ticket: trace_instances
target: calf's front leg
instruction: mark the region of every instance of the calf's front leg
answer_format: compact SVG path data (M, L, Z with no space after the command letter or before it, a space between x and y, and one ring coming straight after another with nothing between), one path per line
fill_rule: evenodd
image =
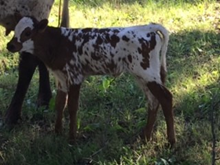
M39 60L38 62L39 74L39 90L38 94L37 105L38 107L45 106L47 107L45 108L48 108L50 99L51 99L52 95L50 86L49 73L46 67L43 62Z
M57 92L57 93L55 101L56 118L55 128L55 132L58 134L61 134L62 132L62 124L63 112L65 108L67 96L67 93L62 91L58 89Z
M68 93L68 102L69 118L70 121L69 126L69 137L70 143L74 143L76 139L77 125L77 112L79 104L79 100L80 86L82 85L71 85Z

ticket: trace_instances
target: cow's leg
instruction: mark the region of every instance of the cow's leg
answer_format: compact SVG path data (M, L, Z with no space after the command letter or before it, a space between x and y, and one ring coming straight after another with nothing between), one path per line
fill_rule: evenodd
M67 96L67 93L60 90L57 90L57 93L55 101L56 118L55 128L55 132L58 134L61 134L62 132L62 124L63 112L65 108Z
M48 107L50 99L51 99L52 95L50 85L49 77L49 73L46 67L43 62L39 60L38 62L39 72L39 90L38 94L37 105L38 107L43 106L44 106Z
M145 138L149 141L151 137L153 129L156 119L159 106L159 102L158 101L152 94L149 90L150 89L146 88L145 89L144 91L146 96L148 100L148 110L147 123L143 130L141 137L144 138Z
M169 90L162 85L157 83L158 82L149 82L148 81L147 86L149 90L159 102L161 105L165 118L167 126L167 132L168 140L171 145L171 146L175 143L176 139L175 138L174 121L174 116L172 106L172 95Z
M148 112L147 123L143 131L142 137L143 137L147 138L148 142L150 140L152 133L153 129L156 119L159 106L159 102L158 101L155 97L149 90L144 83L143 85L142 83L142 87L146 96L148 100ZM165 84L166 74L166 72L162 66L161 65L160 71L160 75L161 81L164 85Z
M142 139L145 139L149 141L151 138L152 133L153 129L156 119L159 106L159 102L158 101L150 91L147 86L146 83L146 81L140 77L136 76L136 79L138 83L143 91L145 95L148 100L148 108L147 123L140 135Z
M71 143L75 142L77 129L77 113L79 102L80 85L71 85L68 95L68 103L69 117L70 121L69 126L69 138Z
M8 124L16 124L17 122L21 117L21 109L24 98L31 80L34 72L37 66L37 62L36 57L28 53L22 53L21 55L20 53L19 70L19 76L16 90L13 97L8 109L7 110L5 116L5 122Z

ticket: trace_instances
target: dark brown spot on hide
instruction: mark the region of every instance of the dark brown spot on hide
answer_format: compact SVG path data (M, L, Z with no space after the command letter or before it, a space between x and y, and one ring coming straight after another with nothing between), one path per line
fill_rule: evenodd
M99 45L103 43L103 41L101 37L99 36L98 35L96 42L97 45Z
M118 36L114 34L114 35L111 36L110 41L111 46L115 48L117 44L120 40L120 38Z
M148 67L149 68L150 63L149 62L149 55L150 49L148 47L148 42L143 39L139 39L139 41L141 44L141 48L138 48L138 51L141 55L142 53L143 58L142 62L140 64L145 71Z
M141 42L141 48L138 48L138 51L141 55L142 53L143 58L142 62L139 64L143 67L142 68L146 70L148 67L149 69L150 64L149 59L150 58L149 55L150 51L151 51L155 48L156 42L155 33L151 33L151 38L149 42L143 39L144 38L140 39L139 40L140 44Z
M72 41L72 48L73 52L77 52L77 48L75 42L76 44L76 40L75 36L73 36Z
M4 6L6 4L4 3L6 2L2 1L1 0L0 5Z
M97 33L97 32L102 34L103 33L109 33L111 30L107 28L102 28L104 29L95 29L94 32Z
M142 68L146 70L148 67L149 69L149 57L147 58L145 57L141 63Z
M114 33L116 34L120 32L119 31L118 29L114 29L113 32Z
M115 70L116 67L117 69L117 65L113 62L115 61L111 60L111 63L106 64L106 68L105 66L104 68L112 72L113 74Z
M82 33L87 33L92 31L92 28L84 28L83 30L82 28Z
M132 62L132 56L130 55L128 55L128 60L131 64Z
M122 38L122 40L126 41L127 43L130 39L126 36L124 35Z
M147 86L152 94L156 97L162 106L162 109L164 104L166 105L169 104L171 105L170 107L172 111L172 96L172 95L170 91L165 87L163 85L156 83L158 82L152 81L154 82L149 82L148 81Z
M156 44L156 36L154 35L157 35L153 32L151 32L151 36L150 45L150 49L153 50L155 48Z
M75 37L70 39L62 34L61 29L56 28L48 27L46 31L42 33L37 33L37 35L33 37L34 43L34 47L36 48L35 53L51 70L63 70L66 64L70 63L71 59L75 63L71 64L71 68L77 69L75 61L77 61L78 56L76 55L77 49L76 44L75 46L76 39Z
M87 34L82 34L80 33L78 37L80 38L80 36L83 40L82 44L78 47L78 51L81 56L83 53L83 48L85 44L85 43L89 42L89 34L85 33ZM74 42L74 44L75 44L75 43Z

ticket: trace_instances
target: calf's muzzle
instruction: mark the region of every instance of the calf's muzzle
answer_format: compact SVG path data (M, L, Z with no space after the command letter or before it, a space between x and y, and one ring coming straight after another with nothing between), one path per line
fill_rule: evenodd
M9 42L7 44L7 50L13 53L18 52L22 49L22 44L16 41L18 40L15 38L14 38Z

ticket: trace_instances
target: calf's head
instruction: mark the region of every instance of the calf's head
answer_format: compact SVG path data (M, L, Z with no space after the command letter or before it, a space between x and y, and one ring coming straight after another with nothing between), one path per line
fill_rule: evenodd
M46 19L41 20L40 22L35 19L36 18L30 17L20 17L19 19L18 17L18 22L16 26L15 25L14 35L7 45L7 49L11 52L26 52L33 53L33 47L34 49L33 41L34 37L39 33L43 33L46 28L48 23L48 20Z

